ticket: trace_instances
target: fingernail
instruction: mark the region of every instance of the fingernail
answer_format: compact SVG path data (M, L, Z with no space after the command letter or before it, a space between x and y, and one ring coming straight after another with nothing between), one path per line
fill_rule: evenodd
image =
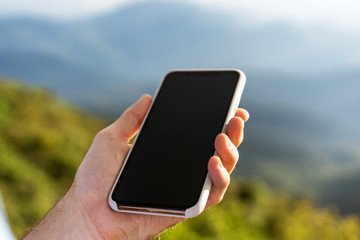
M241 117L240 120L242 123L242 128L244 128L245 124L245 122Z
M248 114L247 119L248 117L247 122L250 118L250 115L248 111L247 112L247 116Z
M218 167L219 169L223 169L224 167L221 161L218 162Z

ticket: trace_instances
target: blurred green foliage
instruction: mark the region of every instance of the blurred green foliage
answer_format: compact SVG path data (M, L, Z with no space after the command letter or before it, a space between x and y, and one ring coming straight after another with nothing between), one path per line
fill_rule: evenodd
M273 192L263 184L255 180L242 181L233 179L226 195L222 203L207 210L198 217L185 221L168 230L157 238L164 240L180 239L188 240L197 239L216 240L220 239L227 240L240 239L249 240L323 240L353 240L360 239L360 222L358 216L340 216L335 209L331 207L325 208L315 208L310 199L292 197L286 193L278 193Z
M11 225L17 237L22 236L26 230L40 220L53 205L60 199L70 186L77 168L90 145L93 138L97 132L105 126L105 122L85 113L80 109L65 103L51 94L48 90L39 87L27 86L22 83L4 79L0 79L0 186ZM233 179L225 198L222 203L206 211L196 218L185 221L162 234L158 239L251 239L255 240L270 239L288 240L337 239L351 240L360 239L360 222L357 216L340 216L334 208L317 208L308 200L274 192L258 181L242 181Z
M0 187L4 200L11 226L17 237L22 235L26 229L35 224L57 202L70 186L77 168L89 147L96 132L105 126L104 121L95 118L75 107L65 103L51 94L48 90L39 87L27 86L20 82L0 79Z

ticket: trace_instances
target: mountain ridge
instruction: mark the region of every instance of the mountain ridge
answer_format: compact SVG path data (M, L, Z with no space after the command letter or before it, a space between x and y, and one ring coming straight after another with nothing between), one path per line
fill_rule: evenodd
M293 183L287 188L306 189L328 178L326 170L342 169L341 159L354 149L354 143L359 142L360 130L357 126L360 115L355 109L360 105L358 58L357 37L353 39L327 29L321 31L311 28L299 28L283 22L273 22L255 25L247 14L237 19L215 10L204 10L190 4L150 3L134 3L104 15L64 22L24 19L0 19L0 75L14 77L45 86L67 100L81 105L94 112L114 119L143 93L154 93L157 85L165 73L175 68L240 68L246 73L248 79L240 106L251 111L252 118L247 125L247 136L240 150L245 161L242 174L253 176L263 176L270 182L275 179L277 185L288 183L275 177L282 171L287 181ZM352 166L358 170L358 155L350 154ZM300 178L302 174L307 175L305 179ZM292 175L296 180L288 181Z

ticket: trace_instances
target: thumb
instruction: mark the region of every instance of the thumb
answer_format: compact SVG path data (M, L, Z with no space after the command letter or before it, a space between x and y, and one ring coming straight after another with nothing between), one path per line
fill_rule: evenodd
M145 94L136 102L125 111L120 118L117 119L109 128L116 136L126 138L127 140L134 136L138 130L150 106L152 99L150 95Z

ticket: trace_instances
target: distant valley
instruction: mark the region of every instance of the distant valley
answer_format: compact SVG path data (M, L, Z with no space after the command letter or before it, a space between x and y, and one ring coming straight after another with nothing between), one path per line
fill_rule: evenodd
M247 125L245 143L239 148L241 159L237 171L238 175L265 179L269 185L298 193L313 193L321 203L337 202L344 212L360 211L360 202L349 201L360 194L357 186L360 182L356 177L360 171L360 153L357 149L360 142L360 113L357 109L360 104L360 80L360 50L358 46L360 36L320 27L302 28L279 22L271 22L259 25L246 15L235 18L214 10L204 10L190 4L175 3L143 2L126 6L101 16L62 22L28 18L14 18L0 19L0 76L17 78L21 80L46 87L68 101L75 103L97 114L113 119L121 114L123 110L143 93L153 94L163 75L170 70L181 68L241 68L246 74L248 79L241 104L251 112L251 119ZM346 198L341 196L344 189L343 184L348 190ZM337 190L331 189L330 185L339 186Z

